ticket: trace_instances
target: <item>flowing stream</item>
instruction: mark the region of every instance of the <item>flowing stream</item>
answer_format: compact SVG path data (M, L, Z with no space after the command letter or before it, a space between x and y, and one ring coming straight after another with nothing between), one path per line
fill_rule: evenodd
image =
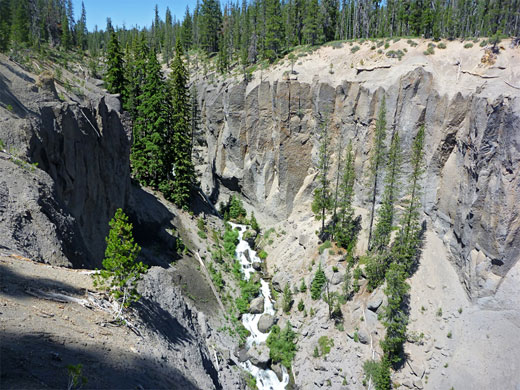
M258 324L260 317L264 314L274 315L275 313L269 285L264 279L261 279L261 293L264 298L264 312L260 314L244 314L242 317L243 326L250 331L250 335L246 341L246 347L249 348L255 344L265 343L269 333L263 333L258 330ZM284 390L289 382L289 375L285 367L282 367L283 373L282 381L280 381L274 371L260 368L254 365L248 360L241 365L256 378L257 386L259 390ZM236 249L236 257L239 261L245 278L247 281L255 271L252 265L255 262L262 262L256 253L243 238L243 235L247 229L245 225L230 223L231 227L239 231L239 242ZM249 259L245 254L249 250Z

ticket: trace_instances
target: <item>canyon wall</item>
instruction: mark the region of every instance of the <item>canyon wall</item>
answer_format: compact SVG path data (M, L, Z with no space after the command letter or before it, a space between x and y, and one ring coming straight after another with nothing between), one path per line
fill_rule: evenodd
M100 267L104 253L109 221L118 207L124 207L130 197L130 177L129 156L131 141L131 127L126 125L127 115L122 113L119 101L116 97L99 95L81 102L68 98L61 102L57 97L53 80L34 79L15 64L4 59L0 64L0 138L5 145L4 152L0 152L0 221L0 245L28 257L53 264L82 267Z
M356 154L356 206L368 206L367 175L376 117L383 98L386 102L388 131L386 141L388 145L392 131L399 131L405 158L401 195L405 196L406 176L410 170L408 159L413 139L419 126L424 124L426 129L422 203L428 225L434 229L448 248L462 281L471 297L487 296L493 293L503 277L520 258L520 223L520 97L495 96L491 98L480 93L479 87L472 93L440 94L434 81L434 76L421 66L400 75L390 87L365 86L363 81L345 81L336 85L320 82L317 77L310 83L295 80L263 81L251 87L245 83L217 84L202 83L198 85L202 124L195 152L203 189L214 202L224 198L223 193L239 192L254 208L276 220L284 219L297 208L311 199L319 144L320 123L327 122L331 136L333 155L331 178L335 176L338 154L351 140Z

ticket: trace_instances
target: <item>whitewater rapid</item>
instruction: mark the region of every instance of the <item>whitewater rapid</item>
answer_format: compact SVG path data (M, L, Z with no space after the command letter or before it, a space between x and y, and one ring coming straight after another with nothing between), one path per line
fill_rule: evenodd
M249 348L256 344L265 343L269 333L263 333L258 330L258 324L260 317L264 314L275 315L274 306L270 290L269 285L265 280L261 279L261 293L264 298L264 311L260 314L243 314L242 319L244 327L249 330L250 335L246 340L246 347ZM240 364L256 378L257 386L258 390L284 390L289 382L289 375L286 369L282 366L283 375L281 382L274 371L260 368L254 365L249 360ZM253 268L253 262L262 262L256 253L243 238L243 234L247 230L247 226L234 223L230 223L233 229L237 229L239 233L239 242L236 249L236 257L240 264L243 274L247 281L255 271ZM249 260L245 253L249 250Z

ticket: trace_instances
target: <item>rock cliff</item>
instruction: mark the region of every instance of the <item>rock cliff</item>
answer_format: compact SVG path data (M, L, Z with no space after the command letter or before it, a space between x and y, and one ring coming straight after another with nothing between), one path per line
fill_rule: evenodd
M333 160L350 140L356 153L356 205L364 208L369 200L364 185L377 113L384 96L386 100L388 132L399 131L406 156L419 125L426 126L426 172L424 176L422 202L428 225L432 225L447 247L470 296L477 297L492 294L502 278L520 258L520 219L518 205L520 201L520 95L501 80L487 80L474 77L472 89L441 86L435 75L450 72L449 64L416 66L407 63L391 65L394 69L365 72L341 82L341 76L327 76L329 82L321 82L319 76L308 82L267 75L249 85L243 82L225 82L215 85L201 80L199 92L203 131L197 136L205 142L200 142L198 168L203 173L202 188L215 202L225 191L238 191L257 209L277 221L288 217L297 207L311 199L318 149L319 120L327 120L332 136ZM409 165L405 160L404 173L409 172ZM336 162L330 175L335 176Z
M0 224L0 229L7 229L1 236L0 244L34 259L61 265L90 267L99 266L104 252L105 244L104 239L108 232L108 222L117 208L126 205L130 191L129 155L131 138L130 127L125 127L126 115L121 113L118 99L110 96L100 97L82 102L56 100L53 81L44 83L34 79L15 64L4 59L0 63L0 101L3 113L0 123L0 138L5 145L0 162L0 217L10 224ZM27 173L21 174L22 170L13 170L13 163L24 166ZM29 186L24 180L37 182L36 186ZM17 232L24 232L17 238Z

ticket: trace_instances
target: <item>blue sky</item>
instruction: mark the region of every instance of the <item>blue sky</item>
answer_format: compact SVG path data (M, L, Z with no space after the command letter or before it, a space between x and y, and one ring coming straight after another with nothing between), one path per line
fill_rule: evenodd
M196 0L158 0L154 1L142 0L84 0L86 12L88 30L92 31L97 23L99 29L105 29L107 17L111 17L113 25L122 27L123 23L128 27L137 25L141 27L150 26L154 16L154 9L156 3L159 7L159 11L162 21L165 17L166 8L169 7L173 15L176 15L178 20L184 16L186 5L190 5L190 10L193 10ZM81 13L81 0L73 0L74 12L75 19L78 19Z

